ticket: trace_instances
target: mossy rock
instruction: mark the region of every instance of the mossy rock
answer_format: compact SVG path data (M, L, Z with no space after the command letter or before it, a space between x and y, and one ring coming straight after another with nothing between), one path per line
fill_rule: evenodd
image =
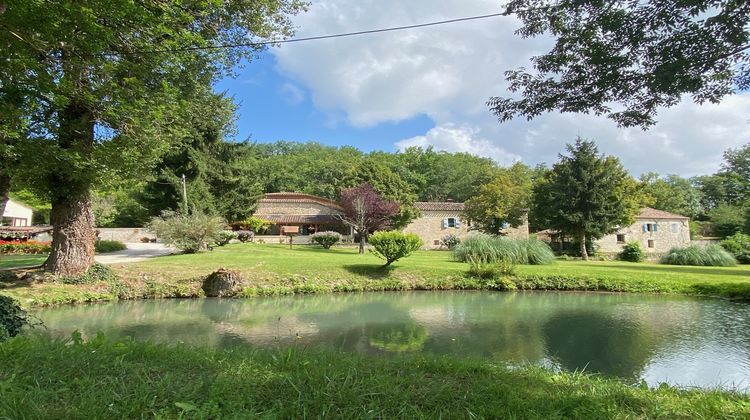
M244 281L241 275L238 271L221 268L208 276L203 282L202 289L207 297L232 297L239 293L242 289Z

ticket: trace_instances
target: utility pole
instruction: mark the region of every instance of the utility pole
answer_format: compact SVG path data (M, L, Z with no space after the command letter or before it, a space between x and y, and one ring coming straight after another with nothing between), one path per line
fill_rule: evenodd
M182 192L184 203L185 212L187 215L188 211L188 201L186 187L186 177L184 173L182 175Z

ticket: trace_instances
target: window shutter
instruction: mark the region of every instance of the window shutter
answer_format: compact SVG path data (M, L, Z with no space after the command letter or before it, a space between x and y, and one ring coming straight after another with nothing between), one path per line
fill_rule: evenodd
M647 232L647 224L643 224L642 227L643 232Z
M445 229L448 227L448 219L446 218L444 218L442 222L442 226L444 230Z
M656 232L657 232L658 224L659 223L654 223L653 227L654 225L653 231Z
M460 219L457 218L455 221L455 227L458 228L462 225L461 224Z

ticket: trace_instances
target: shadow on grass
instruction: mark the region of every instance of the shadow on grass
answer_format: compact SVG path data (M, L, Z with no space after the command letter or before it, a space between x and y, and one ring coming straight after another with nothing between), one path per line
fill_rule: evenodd
M364 276L375 279L380 279L385 278L389 276L391 272L395 267L391 266L384 266L380 264L348 264L343 266L344 269L353 274Z
M637 263L632 263L632 265L624 266L625 265L602 264L597 264L596 267L609 268L615 270L631 270L640 271L663 272L672 274L679 273L705 275L738 276L748 278L750 270L732 270L733 267L717 267L695 266L663 265L651 264L645 265ZM740 268L746 268L742 266L737 266Z

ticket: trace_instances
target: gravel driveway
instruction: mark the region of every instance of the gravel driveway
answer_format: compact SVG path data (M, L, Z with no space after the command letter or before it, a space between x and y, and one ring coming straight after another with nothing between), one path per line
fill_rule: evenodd
M136 262L143 261L149 258L171 254L176 252L175 248L169 247L159 243L126 243L127 248L126 250L103 254L98 254L95 258L97 262L104 264L114 264Z

